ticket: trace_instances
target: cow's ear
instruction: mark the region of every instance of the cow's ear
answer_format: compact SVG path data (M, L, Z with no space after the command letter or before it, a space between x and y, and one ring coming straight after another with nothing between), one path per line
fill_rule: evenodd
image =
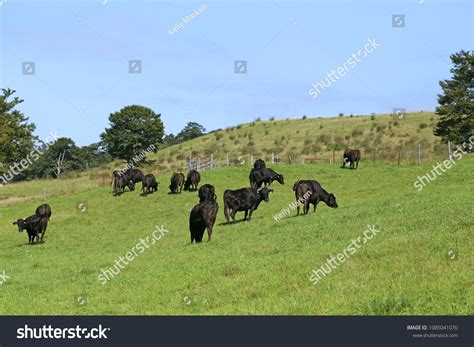
M17 222L13 222L13 225L17 225Z
M269 192L274 192L274 190L273 189L269 189Z

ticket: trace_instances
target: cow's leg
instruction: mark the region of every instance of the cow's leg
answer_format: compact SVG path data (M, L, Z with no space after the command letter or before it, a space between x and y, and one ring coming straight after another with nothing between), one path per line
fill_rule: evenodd
M304 204L304 208L303 212L305 216L308 213L309 209L309 203L311 203L307 200L305 200Z
M248 214L248 210L245 210L245 213L244 220L247 220Z
M254 210L252 208L249 212L248 221L250 221L252 217L252 215Z
M342 167L340 168L345 168L345 164L346 164L345 158L344 158L342 163Z
M315 214L317 206L319 202L319 199L314 202L314 207L313 211Z
M235 224L236 219L235 221L235 216L237 212L237 208L236 208L232 210L231 215L233 221Z
M208 224L207 230L208 236L208 241L207 239L208 243L211 239L212 233L212 228L213 228L211 224L209 226Z
M224 215L226 219L227 223L229 223L229 208L226 206L224 206Z
M297 217L299 215L300 211L300 204L298 202L300 200L297 199L297 205L298 203L297 208Z

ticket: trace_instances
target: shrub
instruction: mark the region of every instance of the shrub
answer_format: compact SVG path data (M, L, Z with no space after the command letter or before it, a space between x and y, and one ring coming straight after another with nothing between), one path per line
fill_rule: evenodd
M265 135L269 135L269 130L265 130Z
M180 154L176 156L176 160L184 160L185 159L185 155L181 153L182 154Z
M338 117L344 117L344 112L343 114L342 112L338 114Z
M373 114L370 118L371 120L375 120L375 116Z
M305 120L307 119L307 116L305 115L303 115L302 119Z
M275 117L273 116L269 118L269 121L274 121L275 119ZM275 122L275 124L276 124L276 123Z
M425 123L421 123L419 126L420 129L424 129L428 127L429 126Z
M311 139L307 139L304 141L304 145L308 145L312 143L314 141Z
M353 138L354 137L357 137L363 135L364 131L361 129L354 129L351 134Z
M228 138L233 141L234 139L235 141L235 136L233 135L232 135Z

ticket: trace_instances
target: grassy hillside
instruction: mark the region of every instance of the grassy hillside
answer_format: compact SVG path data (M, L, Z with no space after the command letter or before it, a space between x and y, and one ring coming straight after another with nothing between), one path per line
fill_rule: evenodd
M249 160L250 155L270 159L273 152L283 162L288 162L288 155L295 162L300 162L304 156L305 161L329 161L333 159L333 151L336 151L335 156L338 163L346 146L362 149L362 160L372 160L376 149L376 160L395 163L398 159L398 151L401 150L401 160L403 164L414 163L417 159L418 144L422 144L422 160L431 160L446 156L447 150L432 133L438 117L432 112L407 113L401 118L395 115L359 116L350 117L293 119L289 120L259 121L214 132L205 136L161 150L151 158L156 159L155 171L186 168L185 163L189 157L198 156L208 159L212 153L216 161L223 165L229 155L229 161L234 164Z
M466 157L420 192L412 187L416 177L431 170L431 165L403 166L362 164L358 170L344 170L329 164L305 165L282 165L275 168L285 175L286 186L275 185L269 203L260 205L251 222L223 225L222 192L226 189L248 186L248 167L232 167L202 172L203 182L215 184L221 206L212 242L189 246L188 216L190 208L197 202L196 193L184 193L178 196L168 195L163 186L157 194L144 197L135 192L113 197L108 186L87 177L45 183L56 192L45 199L54 209L45 244L31 246L26 244L27 236L17 232L11 221L30 215L41 202L42 181L15 184L1 188L12 200L33 190L38 197L25 201L13 201L0 208L0 272L10 276L0 287L0 314L103 314L107 315L160 314L289 314L318 315L343 314L448 315L473 314L474 294L472 253L473 243L472 197L474 190L471 180L474 160ZM296 178L317 178L326 189L336 194L340 208L333 210L321 204L316 214L296 218L294 214L277 222L273 216L295 199L291 187ZM312 270L322 266L328 257L340 252L374 223L381 232L314 287L309 280ZM133 248L141 239L151 235L157 225L169 230L156 243L139 255L107 284L102 285L98 279L101 269L113 266L114 262ZM163 182L169 181L167 175L158 178ZM343 119L346 125L357 120ZM253 127L245 126L247 132Z

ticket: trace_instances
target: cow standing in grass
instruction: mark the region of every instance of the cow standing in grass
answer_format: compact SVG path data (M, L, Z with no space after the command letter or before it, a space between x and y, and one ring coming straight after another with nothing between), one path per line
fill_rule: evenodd
M173 173L172 178L171 176L170 184L169 188L172 194L176 194L181 193L184 185L185 179L185 177L183 173Z
M113 173L112 179L113 185L113 191L115 195L119 195L125 191L125 187L129 187L130 191L134 191L135 189L135 185L133 181L132 181L128 178L128 174L119 170L114 170Z
M195 242L198 243L202 242L204 231L207 228L208 238L209 242L211 239L212 233L219 207L216 198L214 186L207 184L203 186L199 189L200 202L196 205L195 205L191 211L189 219L189 225L191 237L191 243Z
M284 177L273 170L269 168L257 169L253 168L249 176L249 180L250 182L251 188L260 188L264 184L265 188L268 184L271 188L272 181L277 181L283 185L284 183Z
M314 212L316 212L316 209L319 202L322 201L328 206L332 208L337 208L338 206L335 195L324 190L318 182L314 180L298 180L293 187L295 194L297 205L297 215L299 215L300 209L300 204L304 204L303 210L303 214L307 214L309 210L309 205L312 204L314 205Z
M188 173L186 181L184 185L184 190L187 191L196 191L198 188L199 183L201 179L201 177L198 171L194 170L192 170Z
M243 188L236 190L226 190L224 193L224 214L228 224L231 217L234 223L235 221L235 216L238 211L244 211L245 213L244 221L247 220L251 220L252 214L258 207L262 201L269 202L269 193L274 191L271 189L263 188L259 189L253 188Z
M42 242L47 228L48 223L48 219L46 217L34 215L24 219L19 219L15 222L13 222L13 225L17 225L19 232L26 230L28 235L29 244L33 244L36 237L36 243Z
M343 156L343 160L342 167L343 169L345 167L346 163L349 163L351 169L358 168L358 164L360 160L361 156L360 150L356 149L346 149L344 152Z
M159 191L158 190L158 184L159 184L156 180L155 176L152 174L147 174L145 177L144 183L144 187L142 189L143 193L146 194L147 194Z

